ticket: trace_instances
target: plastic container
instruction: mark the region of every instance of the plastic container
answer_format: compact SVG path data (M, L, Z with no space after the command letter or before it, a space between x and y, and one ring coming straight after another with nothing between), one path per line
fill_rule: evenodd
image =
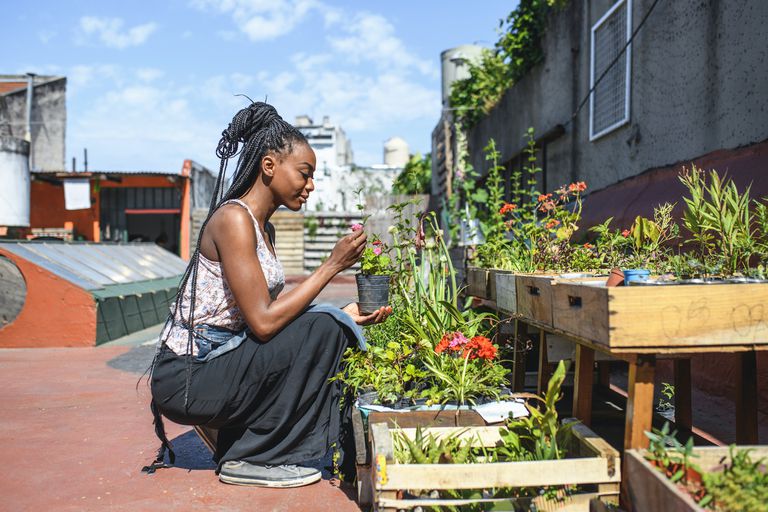
M624 285L630 285L634 281L646 281L650 276L650 271L647 269L623 269L624 279Z
M389 297L390 275L373 275L357 274L356 277L358 292L358 301L360 313L363 315L371 314L380 308L388 305Z

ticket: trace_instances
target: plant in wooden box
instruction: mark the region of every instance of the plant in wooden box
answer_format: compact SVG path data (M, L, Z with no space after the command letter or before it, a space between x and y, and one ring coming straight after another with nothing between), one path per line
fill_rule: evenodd
M675 510L762 511L768 510L768 471L766 467L765 448L739 448L733 445L728 448L695 448L691 437L685 445L677 441L676 432L670 432L669 424L665 423L662 429L646 433L650 440L649 448L643 454L643 459L654 468L656 477L646 478L645 465L634 451L628 452L628 466L631 470L629 483L630 495L633 505L641 509L651 509L659 504L676 505ZM655 481L659 478L667 479L674 486L662 485ZM758 449L763 457L754 460L753 455Z
M382 491L387 483L382 481L383 471L408 488L398 487L399 506L437 506L452 510L487 510L503 504L505 510L551 510L564 505L589 485L606 482L615 487L620 477L615 472L609 475L594 471L592 476L574 475L574 469L593 463L602 468L618 465L618 453L609 447L605 451L606 460L594 460L595 444L583 450L586 439L597 439L588 429L574 422L560 422L555 407L566 372L566 364L560 363L548 386L545 397L527 396L541 402L541 410L530 405L531 416L522 420L508 420L505 427L456 428L450 429L395 429L392 433L392 460L382 453L387 439L380 443L383 425L374 426L373 445L377 461L376 484ZM401 471L413 474L414 465L424 465L418 476L406 480L400 475ZM577 467L561 459L587 455ZM547 461L547 471L536 465L535 461ZM522 476L522 472L537 473L535 477ZM560 460L566 464L548 464ZM583 501L580 510L588 509ZM387 497L378 504L387 503ZM571 481L575 484L562 484Z
M750 199L750 186L742 194L732 180L721 176L713 169L709 174L709 180L701 169L694 166L689 172L686 168L679 178L687 189L690 197L684 197L685 207L682 223L691 237L686 242L692 244L695 256L701 264L702 268L712 268L719 269L722 276L762 274L757 264L752 268L753 263L765 264L768 259L768 208L765 197L762 201Z

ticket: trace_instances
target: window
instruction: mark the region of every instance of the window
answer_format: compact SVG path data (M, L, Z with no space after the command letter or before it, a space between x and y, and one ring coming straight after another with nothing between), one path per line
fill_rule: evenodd
M631 20L632 0L620 0L592 27L591 36L590 97L590 142L627 123L630 115L629 109L631 68L631 44L627 46L626 51L619 56L630 37L632 24ZM602 78L595 88L595 82L602 76Z

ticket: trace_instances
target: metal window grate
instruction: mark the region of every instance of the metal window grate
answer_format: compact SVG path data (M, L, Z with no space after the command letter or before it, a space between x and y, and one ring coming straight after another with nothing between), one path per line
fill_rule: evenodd
M619 0L592 28L591 79L589 88L594 88L590 98L590 140L596 139L629 121L631 44L623 54L619 55L629 39L631 31L631 0ZM595 88L595 83L602 75L602 79Z

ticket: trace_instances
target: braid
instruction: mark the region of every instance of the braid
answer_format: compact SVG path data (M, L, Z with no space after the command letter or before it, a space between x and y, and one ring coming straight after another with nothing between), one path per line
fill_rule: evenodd
M280 155L291 153L295 144L309 144L301 132L281 118L274 107L264 102L254 102L237 112L228 126L223 132L216 149L216 154L220 161L219 172L212 195L207 216L201 227L194 252L181 279L172 309L169 313L166 323L175 321L180 312L186 287L190 285L190 300L188 317L184 319L188 333L185 393L185 409L188 405L188 394L191 381L191 367L194 339L194 312L195 308L197 276L201 242L203 233L214 212L225 202L245 195L255 182L263 159L270 152ZM224 182L229 160L239 154L231 185L224 192ZM171 329L167 329L167 333L160 345L166 342Z

